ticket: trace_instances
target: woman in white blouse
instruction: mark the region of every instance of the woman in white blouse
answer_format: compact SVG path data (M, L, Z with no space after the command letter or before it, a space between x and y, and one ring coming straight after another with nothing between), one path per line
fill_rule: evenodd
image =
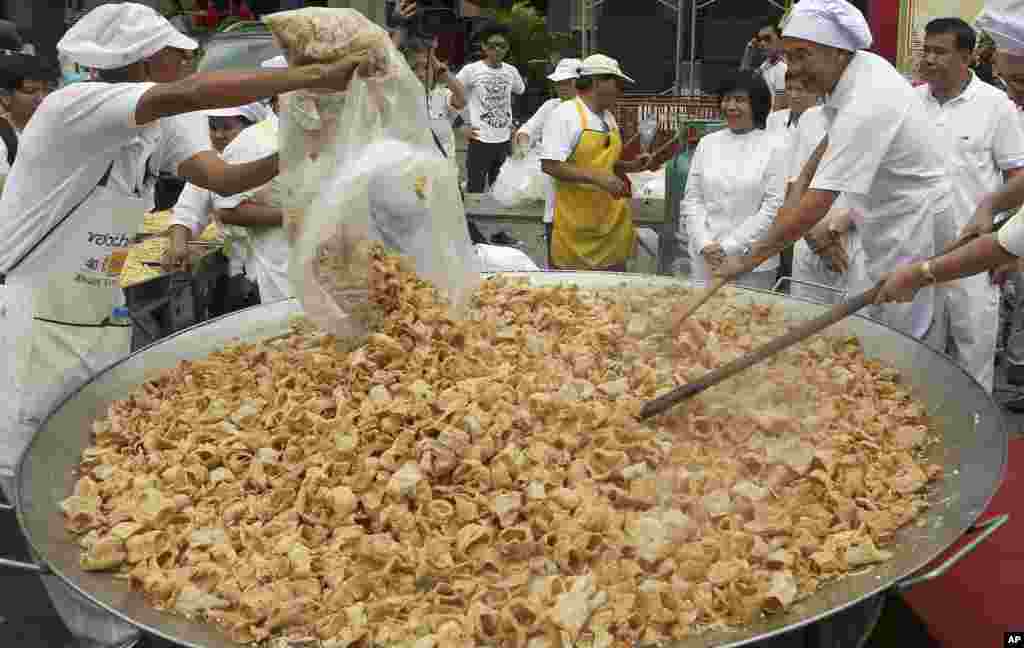
M682 245L688 245L693 280L709 281L716 267L728 256L745 255L750 245L761 238L770 227L784 199L786 150L784 136L766 129L766 120L771 111L772 94L759 74L738 72L725 80L719 89L721 112L728 128L702 137L691 160L685 195L682 204L679 238ZM773 257L737 282L750 287L770 290L776 280L779 258Z

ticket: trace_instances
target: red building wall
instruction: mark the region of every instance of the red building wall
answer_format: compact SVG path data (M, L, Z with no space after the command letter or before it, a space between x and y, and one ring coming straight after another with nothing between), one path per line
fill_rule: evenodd
M897 60L900 7L900 0L869 0L868 12L868 18L875 42L872 50L895 65Z

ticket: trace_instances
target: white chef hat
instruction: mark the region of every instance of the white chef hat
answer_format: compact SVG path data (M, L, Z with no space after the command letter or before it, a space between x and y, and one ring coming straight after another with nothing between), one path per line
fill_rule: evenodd
M263 102L254 102L245 105L234 107L215 109L204 111L207 117L234 117L238 116L243 117L253 123L257 123L268 117L268 109Z
M189 50L196 50L199 44L176 29L169 21L150 7L136 3L125 2L100 5L86 14L71 27L57 45L58 51L76 63L88 68L113 69L124 67L142 60L167 47Z
M278 55L261 63L261 67L267 69L284 69L288 67L287 59L282 55Z
M868 48L872 45L873 39L868 23L860 10L845 0L801 0L793 8L783 30L783 36L811 41L844 50L855 51Z
M547 77L550 81L559 82L579 78L580 69L583 63L580 59L572 58L563 58L558 63L553 73Z
M989 0L974 24L976 28L983 30L991 36L997 49L1006 52L1019 56L1024 56L1024 0Z

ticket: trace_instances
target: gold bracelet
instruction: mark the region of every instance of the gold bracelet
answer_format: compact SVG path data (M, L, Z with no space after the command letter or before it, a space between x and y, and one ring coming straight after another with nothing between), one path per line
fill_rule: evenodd
M933 272L930 260L923 262L920 266L923 277L924 276L926 283L925 285L931 285L937 283L937 280Z

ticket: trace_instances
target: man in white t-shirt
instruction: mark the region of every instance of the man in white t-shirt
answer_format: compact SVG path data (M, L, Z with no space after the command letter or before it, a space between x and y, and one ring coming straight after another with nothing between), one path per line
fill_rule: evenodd
M504 62L509 50L509 30L507 26L495 24L482 30L479 37L484 53L484 59L465 66L456 77L467 91L469 124L475 131L475 138L469 142L467 153L467 192L480 193L495 181L502 165L509 154L512 131L512 94L520 95L525 92L525 83L517 68Z
M774 21L762 26L755 37L755 41L765 54L766 58L758 70L773 93L773 111L781 110L788 107L788 101L785 94L787 66L783 56L784 52L780 32L778 26Z
M81 66L100 70L101 82L72 84L49 95L38 108L21 137L18 155L0 200L0 328L4 333L0 410L0 487L12 499L15 467L38 428L59 399L129 352L131 332L117 278L124 251L152 203L156 175L163 170L225 195L263 185L278 174L276 155L243 165L227 165L211 147L204 110L232 106L299 89L328 88L343 92L357 69L373 73L366 54L329 65L313 65L286 70L195 75L183 80L191 54L198 46L150 7L129 2L101 5L81 18L58 43L60 53ZM97 607L54 576L41 577L60 616L80 646L129 646L138 641L138 630Z

